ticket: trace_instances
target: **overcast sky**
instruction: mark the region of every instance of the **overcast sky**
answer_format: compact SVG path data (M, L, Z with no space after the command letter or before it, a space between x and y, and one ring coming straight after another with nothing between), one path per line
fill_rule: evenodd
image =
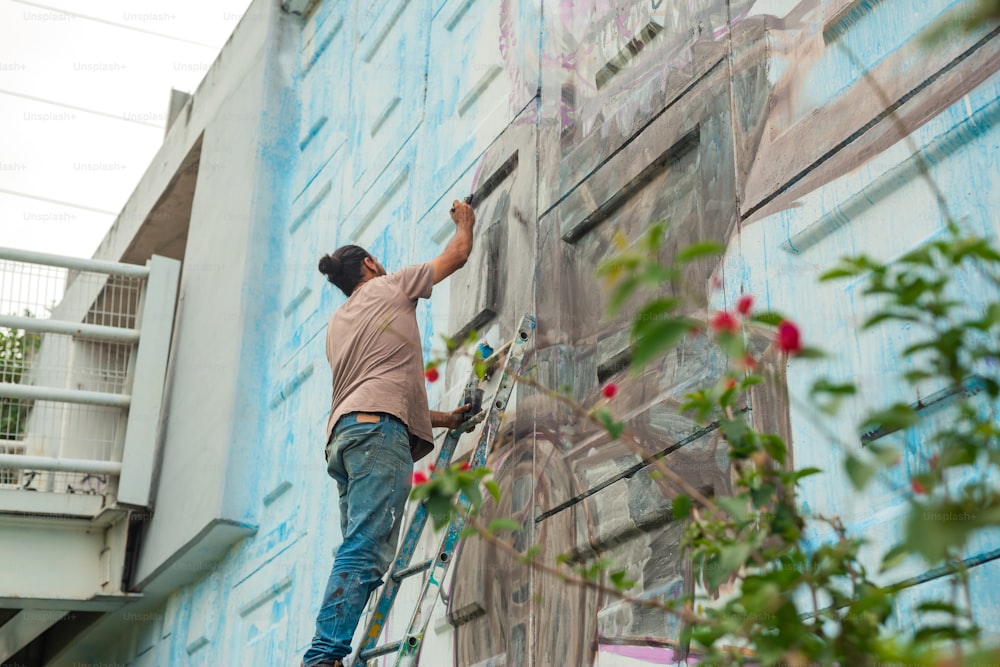
M193 93L249 5L251 0L51 0L44 2L0 0L0 245L90 258L162 143L171 87Z

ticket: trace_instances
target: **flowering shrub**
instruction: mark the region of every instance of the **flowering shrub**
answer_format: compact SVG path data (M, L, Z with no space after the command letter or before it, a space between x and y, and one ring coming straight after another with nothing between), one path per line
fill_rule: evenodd
M806 344L798 324L775 312L755 312L753 295L739 297L733 311L714 312L705 323L685 314L680 299L653 296L638 312L631 327L632 366L642 367L692 332L708 334L731 361L719 383L689 393L682 408L703 423L715 423L725 439L734 474L734 494L729 497L706 498L660 460L651 463L672 490L672 518L687 522L683 542L695 576L711 594L728 582L731 593L724 601L688 596L665 600L629 597L627 572L604 559L570 569L566 555L555 555L555 565L546 564L544 546L535 544L522 555L494 534L517 523L498 518L485 527L475 520L484 500L481 485L497 500L500 492L487 470L456 464L420 480L411 497L425 502L439 528L459 511L483 538L539 569L577 585L590 585L640 605L655 605L683 620L683 640L698 647L706 664L861 665L901 663L939 665L996 661L999 655L979 646L974 610L958 599L924 601L918 609L936 616L907 635L892 632L887 624L899 588L878 586L860 555L865 540L849 534L839 518L807 515L797 504L795 489L802 479L822 473L817 468L790 470L787 443L777 434L756 432L747 421L741 397L750 387L774 380L754 373L761 365L747 344L748 329L769 329L775 350L807 360L823 354ZM1000 395L995 359L1000 358L1000 301L971 310L948 294L953 276L972 268L1000 287L1000 255L986 240L962 235L951 225L951 234L884 266L866 257L848 258L822 279L863 278L866 294L881 296L881 308L863 325L868 329L891 319L922 326L925 333L905 354L922 353L923 366L905 372L903 380L913 383L935 380L955 388L973 377L992 399ZM977 531L1000 524L1000 497L995 474L978 476L974 482L946 485L945 478L968 466L1000 467L1000 429L990 415L963 399L954 424L929 436L937 451L924 471L910 479L911 498L903 542L886 555L881 570L889 573L909 555L919 555L931 567L946 561L959 582L968 587L968 574L959 563L963 548ZM671 293L681 293L682 264L722 251L716 244L702 243L677 253L676 266L663 266L658 259L664 227L655 225L640 242L606 262L598 271L607 278L615 310L644 286L671 286ZM864 455L845 456L847 478L860 490L884 469L899 464L901 452L886 445L868 441ZM835 413L841 400L856 395L855 385L818 378L811 388L817 414ZM870 413L860 428L888 432L913 426L917 418L911 406L897 405ZM605 406L586 411L561 394L520 378L572 406L578 416L600 423L612 436L634 444L634 438ZM819 546L807 547L802 538L808 522L828 525L833 538ZM605 400L615 396L619 386L610 382L600 389ZM469 501L455 504L459 492Z

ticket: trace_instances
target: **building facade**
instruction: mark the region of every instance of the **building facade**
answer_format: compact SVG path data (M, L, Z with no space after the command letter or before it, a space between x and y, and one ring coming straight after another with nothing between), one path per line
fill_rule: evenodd
M725 243L725 256L692 263L685 277L700 299L692 315L732 306L743 293L800 321L806 340L832 353L821 365L766 357L786 386L751 401L753 423L787 436L796 466L826 470L803 484L801 501L814 514L839 514L851 533L867 535L872 564L898 541L911 476L928 458L921 436L940 418L928 414L914 429L891 435L905 452L903 463L863 494L854 491L841 468L845 447L860 447L857 405L831 425L842 441L833 443L801 407L817 371L858 382L868 403L917 402L896 377L907 330L857 331L867 309L856 284L819 284L816 277L848 252L889 260L943 233L948 217L979 235L999 233L1000 29L988 24L928 44L926 32L969 9L962 0L704 0L624 3L437 0L365 3L256 0L200 87L173 123L162 148L98 252L99 259L140 263L157 254L182 261L150 506L136 520L125 602L80 626L55 622L22 650L43 665L296 665L307 646L339 536L336 491L322 460L331 384L324 349L327 319L343 299L316 269L319 256L349 242L364 246L391 270L438 255L451 235L450 202L475 192L478 204L474 256L417 309L426 357L442 354L441 338L474 331L499 348L527 312L538 321L528 362L541 383L568 390L587 409L601 403L601 385L613 380L621 391L610 403L645 447L699 488L720 496L733 488L722 438L679 411L685 392L722 376L726 359L705 337L691 338L637 376L627 373L629 313L607 316L608 293L594 268L615 252L615 234L634 241L656 221L669 221L664 255L707 238ZM579 565L607 556L626 567L642 595L673 596L700 591L680 548L682 525L670 515L670 499L634 452L539 393L520 386L489 463L503 492L496 513L522 522L516 546L543 545L548 559L565 552ZM422 650L428 665L629 665L685 661L674 618L560 584L470 539L453 565ZM989 584L1000 572L1000 538L992 532L975 541L967 555L978 622L1000 631L1000 589ZM905 574L913 579L891 621L901 631L913 627L918 602L951 587L949 576L913 562ZM458 404L469 362L455 359L428 392L442 410ZM415 592L405 587L388 626L389 638L401 635ZM969 303L995 298L984 283L968 282ZM816 527L809 536L816 545L830 537Z

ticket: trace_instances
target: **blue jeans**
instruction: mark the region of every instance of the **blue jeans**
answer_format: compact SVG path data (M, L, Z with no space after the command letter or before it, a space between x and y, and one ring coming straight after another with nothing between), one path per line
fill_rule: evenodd
M410 489L413 466L407 429L401 422L387 416L377 423L358 422L353 413L338 420L329 445L328 473L338 483L343 541L337 552L316 623L316 633L304 658L305 665L309 667L323 660L342 659L351 653L351 643L357 625L371 593L382 584L382 578L394 558L406 500Z

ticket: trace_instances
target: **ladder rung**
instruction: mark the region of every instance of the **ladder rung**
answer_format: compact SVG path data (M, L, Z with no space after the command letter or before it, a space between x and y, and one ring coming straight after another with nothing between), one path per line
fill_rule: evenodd
M395 581L399 582L408 577L427 570L434 563L435 559L428 559L428 560L406 568L392 574L391 578Z
M359 657L362 661L364 661L398 651L404 642L402 640L379 646L369 650L360 652Z

